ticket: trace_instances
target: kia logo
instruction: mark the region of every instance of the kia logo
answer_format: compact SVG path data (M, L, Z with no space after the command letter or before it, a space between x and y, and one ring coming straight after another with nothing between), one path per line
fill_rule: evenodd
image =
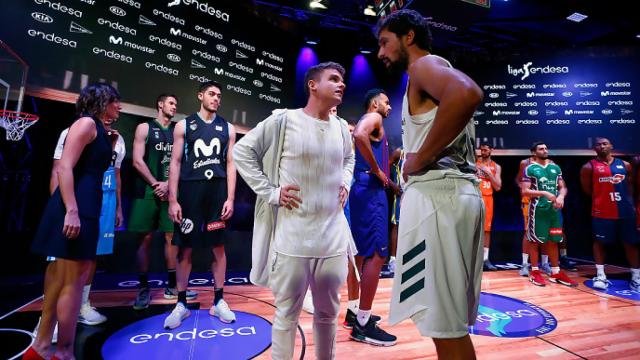
M490 93L489 96L490 98L494 98L494 99L499 97L499 94L497 93Z
M173 62L180 62L181 60L181 59L178 55L174 54L167 54L167 59Z
M115 15L120 16L124 16L126 15L126 11L119 7L115 6L112 6L108 9Z
M226 53L227 51L227 50L226 46L225 46L221 44L217 44L216 47L217 50L221 52Z
M538 115L539 112L536 110L531 110L527 112L529 113L528 114L532 116Z
M263 87L263 83L259 80L254 80L253 83L256 87Z
M53 18L52 18L48 15L41 13L37 12L33 12L31 15L33 19L42 23L51 23L53 22Z
M564 92L561 94L565 97L570 97L574 94L571 92L570 92L566 91L568 92Z
M602 114L606 115L610 115L614 112L610 109L603 109L602 112Z

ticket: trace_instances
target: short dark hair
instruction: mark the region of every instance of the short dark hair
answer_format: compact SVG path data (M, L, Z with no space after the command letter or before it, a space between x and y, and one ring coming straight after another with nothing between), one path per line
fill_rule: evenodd
M546 143L542 141L537 141L533 143L530 149L530 150L532 153L536 151L538 146L542 145L546 145Z
M410 30L413 30L415 35L414 39L414 43L420 48L431 52L432 44L432 38L427 19L415 10L403 9L394 12L381 19L378 24L375 31L376 37L379 37L380 32L384 29L396 34L399 37L408 34Z
M318 80L319 75L324 71L328 69L332 69L336 70L340 73L343 78L345 74L345 70L343 66L338 63L334 62L325 62L318 64L309 68L305 74L304 81L304 89L305 93L309 98L310 90L308 84L310 80Z
M366 112L369 108L374 99L381 94L385 94L386 96L386 92L382 89L376 88L366 91L368 92L365 94L364 103L364 109Z
M97 118L105 112L108 105L115 101L119 101L121 97L118 91L111 85L104 83L92 83L82 89L76 102L76 116L84 116L89 115Z
M202 93L206 91L207 89L211 87L215 87L222 91L222 87L221 84L215 81L210 80L201 84L199 87L198 93Z
M487 146L489 149L493 149L493 146L488 142L481 142L479 147Z
M176 95L169 93L163 93L159 95L156 100L156 109L159 109L158 103L163 102L169 97L173 97L178 103L178 98Z

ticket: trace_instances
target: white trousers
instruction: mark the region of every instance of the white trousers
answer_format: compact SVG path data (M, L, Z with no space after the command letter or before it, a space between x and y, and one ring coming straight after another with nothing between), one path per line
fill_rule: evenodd
M292 360L294 354L295 336L297 329L298 321L306 291L310 287L313 299L314 309L313 330L316 358L320 360L335 358L337 316L340 310L339 293L341 286L345 283L348 271L347 254L326 258L314 258L294 257L276 253L271 269L270 284L275 300L276 310L272 328L272 359Z

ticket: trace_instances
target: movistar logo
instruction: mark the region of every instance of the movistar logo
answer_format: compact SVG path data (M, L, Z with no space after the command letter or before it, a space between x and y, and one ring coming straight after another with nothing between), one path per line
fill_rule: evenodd
M194 146L194 153L196 157L200 157L201 152L204 157L208 157L212 155L214 151L214 148L216 148L216 154L218 155L220 154L221 146L220 140L217 138L213 138L208 145L201 139L196 139Z

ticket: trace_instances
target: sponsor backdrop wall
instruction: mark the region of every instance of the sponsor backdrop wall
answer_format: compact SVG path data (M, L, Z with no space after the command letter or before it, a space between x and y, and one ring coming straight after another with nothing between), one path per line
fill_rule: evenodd
M485 92L484 102L475 113L478 141L490 141L496 148L509 149L528 149L533 141L545 140L552 150L592 148L594 136L605 136L611 139L619 151L631 153L640 151L640 143L633 140L640 132L640 122L637 117L639 113L640 89L637 81L640 77L639 57L590 57L575 53L571 55L521 58L516 57L474 68L470 73Z
M220 114L236 124L252 127L275 108L290 106L291 86L285 79L291 77L295 53L288 36L244 9L222 1L172 0L153 1L131 0L14 0L0 12L0 37L19 53L30 65L29 84L76 93L89 82L106 81L117 86L125 102L152 108L159 92L173 92L181 98L179 112L188 113L198 109L195 93L200 82L215 80L223 85L223 103Z

